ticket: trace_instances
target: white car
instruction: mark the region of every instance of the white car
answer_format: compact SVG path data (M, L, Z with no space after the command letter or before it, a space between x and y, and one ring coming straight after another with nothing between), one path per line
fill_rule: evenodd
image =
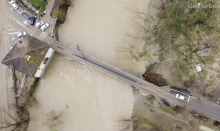
M184 100L184 96L177 94L176 93L176 98L183 100Z
M27 35L27 33L25 32L21 32L16 35L20 38L21 38Z
M14 9L18 9L18 6L15 1L11 1L10 3Z
M40 21L36 23L36 27L38 28L42 26L44 23L43 21Z
M46 30L49 26L48 22L47 24L46 22L43 26L42 25L40 29L43 31Z

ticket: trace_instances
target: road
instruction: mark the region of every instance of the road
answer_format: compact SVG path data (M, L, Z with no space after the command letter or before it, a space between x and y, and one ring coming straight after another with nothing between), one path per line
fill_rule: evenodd
M11 11L9 15L10 19L12 20L8 23L16 29L20 31L24 31L28 32L28 34L38 38L43 41L51 45L52 48L57 52L64 55L69 57L76 61L90 66L111 76L122 81L134 86L140 89L148 92L158 97L161 101L165 101L169 105L174 105L176 104L184 106L189 109L202 113L212 118L220 121L220 106L216 104L214 104L210 102L201 100L199 101L194 97L179 91L172 89L169 87L159 87L148 82L143 80L143 79L135 76L115 67L111 66L111 65L106 63L86 54L75 49L72 49L66 46L61 43L57 42L51 37L47 35L50 31L45 32L41 32L39 29L34 26L27 27L27 23L24 18L20 15L19 15L22 11L21 7L19 10L9 10ZM179 94L184 95L185 99L183 100L177 99L174 95ZM5 9L11 9L11 8L9 4L5 5Z

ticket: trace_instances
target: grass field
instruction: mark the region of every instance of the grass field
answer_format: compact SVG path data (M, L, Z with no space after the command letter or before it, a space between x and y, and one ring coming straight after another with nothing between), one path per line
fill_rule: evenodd
M43 0L28 0L28 2L29 2L35 7L38 9L40 9L40 12L38 13L42 13L46 8L47 2Z

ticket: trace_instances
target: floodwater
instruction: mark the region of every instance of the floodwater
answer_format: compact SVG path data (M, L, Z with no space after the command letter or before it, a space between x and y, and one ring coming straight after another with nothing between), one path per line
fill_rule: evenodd
M133 101L132 88L127 84L111 77L90 67L68 59L63 56L56 54L49 68L43 78L38 85L35 96L38 102L37 106L30 109L31 120L29 128L29 131L47 131L46 127L41 126L46 119L46 114L52 110L59 112L63 111L63 115L61 117L64 123L63 131L118 131L123 129L127 125L122 125L119 121L123 119L128 119L131 117L133 108ZM135 18L127 8L134 7L139 9L146 10L148 5L148 0L74 0L73 4L74 6L69 8L66 23L59 28L59 41L68 46L74 46L76 43L80 48L80 50L86 53L110 64L134 74L143 73L144 69L144 65L140 64L131 64L129 65L122 60L117 52L115 52L115 48L123 43L126 33L136 33L135 24L133 20Z

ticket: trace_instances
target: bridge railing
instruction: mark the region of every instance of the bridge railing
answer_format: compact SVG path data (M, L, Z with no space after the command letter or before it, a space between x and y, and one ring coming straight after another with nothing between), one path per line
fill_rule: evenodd
M130 77L131 78L135 79L137 82L141 82L141 83L146 85L144 86L149 86L157 88L161 88L157 86L142 79L126 72L116 67L112 66L109 64L100 60L98 60L98 59L88 55L82 52L75 49L70 48L57 41L56 41L57 43L67 48L75 53L79 55L81 55L85 57L87 57L98 63L102 63L101 64L114 70L121 73L122 74ZM134 86L137 86L137 83L132 83L128 82ZM85 63L80 59L77 61L81 61L81 63ZM129 81L123 80L127 82ZM108 75L110 73L109 71ZM72 57L71 55L70 57ZM104 72L103 70L102 72Z
M146 91L146 89L145 89L142 87L141 87L139 83L135 82L132 81L120 76L120 75L113 73L112 72L101 67L96 65L97 64L93 64L89 62L85 61L84 60L80 58L75 56L71 56L68 54L64 52L58 51L56 51L67 56L69 56L75 60L81 63L86 64L96 69L97 70L98 70L111 76L122 81L134 86L142 90ZM153 92L147 91L150 93L156 96L157 95ZM121 71L119 68L118 70L121 72ZM91 58L90 56L86 56L86 57L90 57ZM99 60L96 62L100 62Z

